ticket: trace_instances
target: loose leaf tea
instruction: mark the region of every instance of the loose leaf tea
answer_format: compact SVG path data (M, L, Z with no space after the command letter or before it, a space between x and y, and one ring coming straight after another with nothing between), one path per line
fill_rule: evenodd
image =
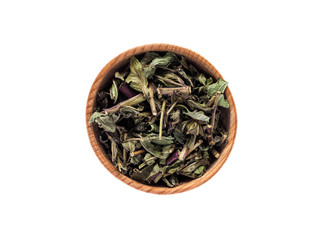
M108 157L119 172L129 177L145 184L175 187L189 179L194 179L202 176L210 166L218 159L223 148L227 142L228 134L226 127L226 115L222 112L230 106L224 94L228 83L222 79L215 79L200 71L193 66L182 56L178 56L171 52L162 53L154 52L148 52L141 56L131 56L130 63L122 71L116 72L111 84L106 89L102 89L98 92L96 100L97 106L89 121L90 124L96 124L98 128L99 139Z

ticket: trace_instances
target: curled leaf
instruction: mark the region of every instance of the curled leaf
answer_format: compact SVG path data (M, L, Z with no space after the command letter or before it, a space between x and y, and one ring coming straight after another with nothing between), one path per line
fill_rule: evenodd
M119 117L117 114L107 115L102 113L96 112L94 113L93 113L89 121L89 123L91 123L96 122L101 129L102 127L105 131L114 133L116 129L116 124L114 124L118 121Z
M195 109L203 111L208 113L212 111L212 108L210 107L208 107L204 104L202 104L198 102L194 101L190 99L186 101L188 102L187 103L189 107Z
M177 128L176 128L173 133L175 140L177 140L180 144L184 145L182 144L185 144L186 138L185 134L184 134Z
M201 74L199 74L196 78L196 80L200 82L202 85L206 85L206 78L202 72Z
M169 156L171 147L171 145L160 146L160 145L153 144L148 137L144 137L146 138L142 138L140 141L141 144L145 150L154 156L159 158L161 159L165 159Z
M170 136L166 137L167 136L162 136L162 137L161 141L158 136L157 134L156 137L156 138L151 140L152 143L159 145L166 145L173 144L174 142L174 138Z
M148 64L153 60L158 57L160 57L160 55L158 53L154 52L147 52L141 60L141 65L144 67Z
M226 100L224 96L223 93L220 97L218 104L220 106L225 108L229 108L229 104L227 100L227 98Z
M143 169L140 171L138 169L134 169L134 170L131 175L132 178L136 180L142 181L146 181L149 177L152 171L154 166L152 165L148 165L150 166L147 166Z
M211 117L206 116L203 111L198 111L194 110L193 112L189 111L188 112L184 112L185 115L187 115L192 118L196 120L207 122L209 122L210 118Z
M125 82L129 84L130 87L139 92L142 92L147 93L148 82L146 77L143 71L141 64L136 57L131 57L130 62L130 73L128 76L125 80Z
M211 97L219 91L219 92L224 93L225 89L227 88L228 82L227 82L224 80L220 78L219 78L217 82L206 86L207 90L209 96Z
M177 187L175 186L179 185L179 183L177 177L176 177L172 175L167 179L168 178L164 177L161 179L166 183L168 187L172 188L173 187Z
M197 177L202 176L206 170L206 167L205 166L201 166L197 168L194 172L195 175L197 175Z
M131 106L126 106L122 108L121 108L119 112L122 117L127 118L136 118L140 113L139 109L136 108Z
M118 88L117 83L114 79L111 87L110 90L110 97L114 102L115 103L117 101L118 97Z
M127 74L127 72L120 72L122 73L116 72L115 74L115 78L118 79L122 80L122 81L126 80L124 78Z
M155 72L157 67L160 66L166 66L170 64L173 60L177 59L176 55L175 54L171 52L167 52L164 57L158 57L152 60L152 61L144 70L145 75L148 79L152 77L153 76Z

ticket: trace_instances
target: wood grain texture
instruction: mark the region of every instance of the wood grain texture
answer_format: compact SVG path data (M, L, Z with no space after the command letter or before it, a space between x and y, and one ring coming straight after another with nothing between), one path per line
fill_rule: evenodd
M182 184L174 188L160 187L145 185L119 173L103 153L103 149L100 148L94 132L93 126L88 123L89 119L93 112L96 96L98 91L107 81L111 81L114 73L118 69L128 63L131 56L141 54L150 51L172 51L178 55L185 56L187 60L198 68L217 79L222 77L215 67L202 56L188 49L173 45L158 43L160 44L149 44L133 48L122 53L109 62L100 72L93 83L87 100L86 113L86 123L89 139L92 147L96 155L105 168L111 172L115 177L132 187L142 191L157 194L171 194L184 192L200 186L215 175L226 161L233 147L236 135L237 127L237 115L234 100L228 86L225 93L230 105L230 121L228 142L222 152L220 157L206 172L202 177L190 181Z

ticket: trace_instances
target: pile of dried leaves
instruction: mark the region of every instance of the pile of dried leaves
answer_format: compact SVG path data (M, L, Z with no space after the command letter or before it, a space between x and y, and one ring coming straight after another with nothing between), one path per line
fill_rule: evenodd
M219 152L227 142L228 132L223 128L225 119L221 113L221 108L228 108L229 104L225 98L224 93L228 83L222 79L214 79L200 72L182 57L170 52L163 53L147 52L140 60L136 57L131 57L129 66L122 71L115 74L112 85L97 94L97 107L91 117L89 122L99 125L99 137L110 159L119 172L145 184L157 184L175 187L188 178L193 179L202 176L211 164L220 156Z

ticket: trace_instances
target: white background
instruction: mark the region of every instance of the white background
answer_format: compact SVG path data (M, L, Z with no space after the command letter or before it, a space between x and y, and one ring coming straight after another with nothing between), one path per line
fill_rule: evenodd
M252 239L320 239L320 209L319 104L320 60L319 1L159 1L116 1L0 1L0 97L1 115L0 136L1 140L0 161L0 239ZM229 83L238 111L238 133L232 153L224 166L210 181L196 189L181 194L162 196L144 193L130 187L116 179L101 165L90 146L85 127L85 111L87 96L94 79L107 62L127 49L144 44L161 42L179 45L195 51L207 58L220 72Z

